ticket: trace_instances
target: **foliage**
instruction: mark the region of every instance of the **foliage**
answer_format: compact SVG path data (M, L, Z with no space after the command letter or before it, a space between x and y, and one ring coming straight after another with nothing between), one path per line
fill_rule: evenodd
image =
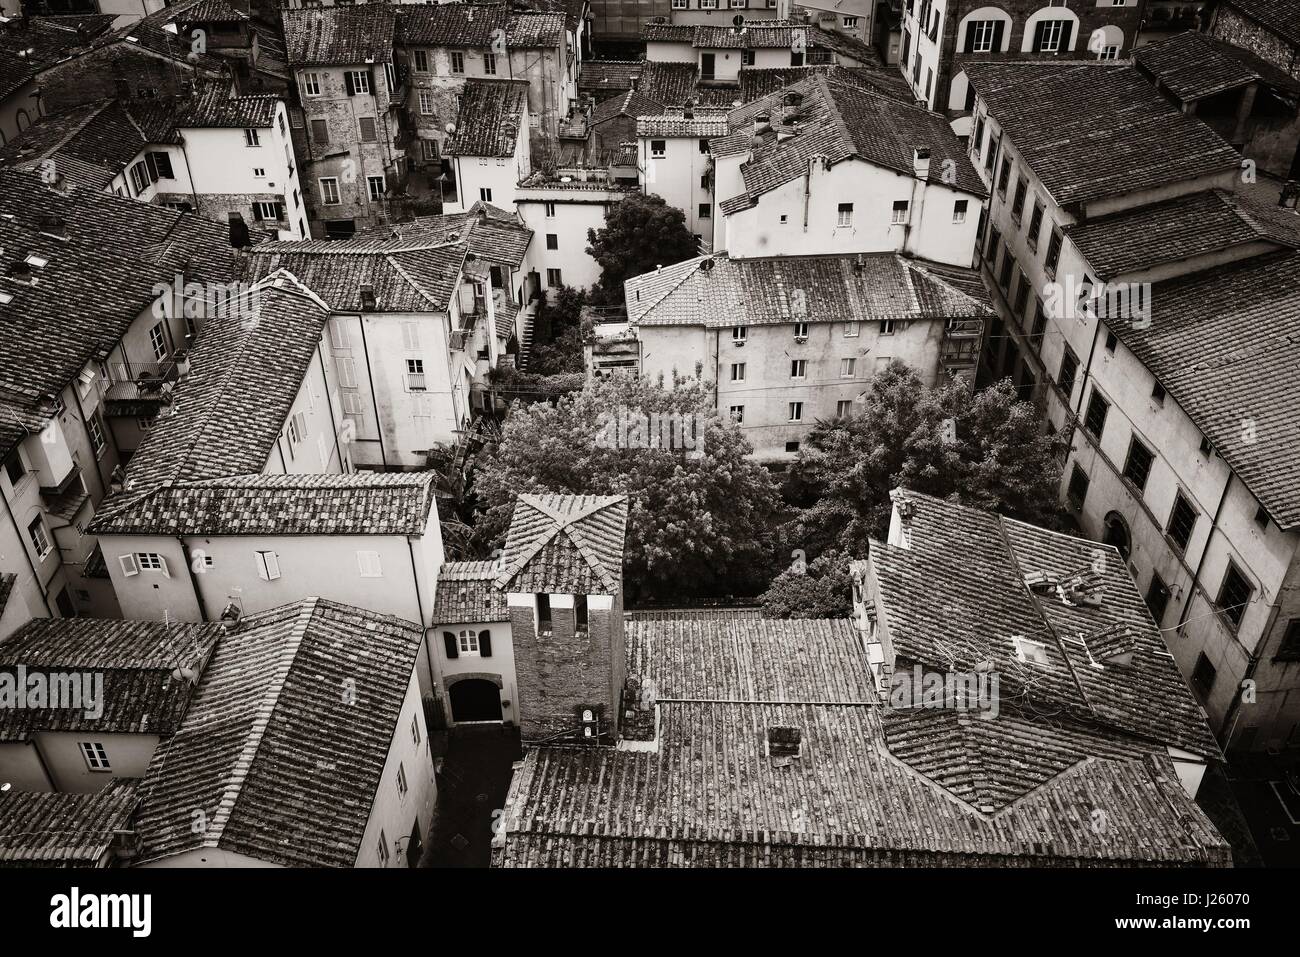
M674 264L699 256L698 243L687 227L683 211L666 203L661 196L633 194L611 207L604 227L599 230L589 229L587 253L602 267L602 276L597 287L592 290L591 302L599 304L616 305L623 303L623 284L626 279L654 270L656 266Z
M852 614L852 581L848 571L848 556L832 548L810 562L798 561L775 577L761 599L764 618L828 618L847 617Z
M582 321L582 312L587 296L585 291L566 286L557 291L555 302L543 305L539 314L537 325L546 332L546 342L534 342L529 364L531 372L548 375L583 372L585 368L583 345L591 330L589 324Z
M790 472L786 493L807 504L784 533L813 554L835 544L853 556L865 554L867 537L885 537L891 509L888 491L899 486L1050 527L1060 525L1058 438L1044 433L1034 406L1020 400L1008 379L973 394L964 383L952 379L927 389L912 370L897 360L874 379L861 410L848 418L816 423Z
M699 382L676 382L672 388L621 375L592 383L586 390L560 398L554 405L542 403L512 409L495 457L482 460L474 478L480 508L475 531L484 549L503 544L517 493L538 492L578 494L626 494L629 498L629 523L626 539L625 582L628 599L649 598L672 600L761 589L768 546L766 536L780 499L766 469L746 457L752 450L735 424L718 416L709 391ZM624 448L606 440L612 416L617 412L698 414L702 439L699 455L672 448Z

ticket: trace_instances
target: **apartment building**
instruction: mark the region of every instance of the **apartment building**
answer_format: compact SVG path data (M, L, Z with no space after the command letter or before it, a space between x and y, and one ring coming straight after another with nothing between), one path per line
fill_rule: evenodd
M682 210L685 215L687 229L702 243L705 250L711 249L714 230L714 180L713 161L710 151L710 140L728 134L728 121L725 113L686 110L680 112L638 117L636 123L637 166L643 192L660 196L670 205Z
M1091 0L1026 0L994 7L974 0L909 0L904 11L900 68L916 95L928 108L952 115L970 110L972 94L962 72L966 64L992 60L1093 59L1115 60L1129 57L1144 19L1147 0L1124 0L1101 5ZM966 128L954 125L960 135L966 135Z
M981 380L1008 375L1041 405L1050 424L1071 434L1061 494L1087 534L1119 547L1225 748L1266 748L1295 744L1297 714L1286 704L1295 681L1294 612L1289 583L1295 574L1295 531L1288 500L1265 464L1290 459L1288 434L1270 430L1272 397L1292 394L1276 372L1265 373L1290 347L1278 328L1291 313L1288 273L1300 233L1295 213L1257 200L1241 182L1241 157L1209 128L1167 101L1127 64L986 64L967 68L978 94L972 150L993 191L981 269L999 312L981 359ZM1097 175L1093 150L1061 124L1109 131L1111 174ZM1065 120L1047 103L1086 91L1090 106Z
M327 10L282 10L288 60L305 124L295 138L301 179L306 182L308 225L314 238L347 238L359 230L391 222L407 211L405 196L407 163L400 118L406 90L394 62L395 9L384 3ZM330 29L320 28L326 19Z
M36 74L109 29L113 20L111 16L90 16L79 18L74 26L62 21L30 16L22 17L16 3L13 11L5 10L6 21L0 23L0 148L27 129L48 111Z
M876 10L877 0L804 0L793 5L792 19L804 19L828 32L838 32L869 45L873 44L875 39Z
M628 319L640 345L640 373L650 378L696 377L714 384L718 412L735 420L760 459L777 461L793 457L815 422L849 415L876 373L895 361L905 362L929 385L948 375L972 376L983 324L993 314L976 271L887 253L733 259L721 253L666 267L626 281L625 292Z
M444 186L443 207L446 213L464 212L476 203L495 205L507 210L514 210L516 185L532 172L526 83L519 81L471 80L466 82L457 97L458 106L453 127L443 149L451 164L450 192Z
M0 572L14 576L4 616L18 623L32 617L117 616L118 610L90 524L131 448L125 440L139 428L140 410L115 405L123 394L147 390L146 403L161 406L182 363L176 361L207 317L206 289L227 282L234 265L225 228L190 215L54 180L48 184L35 174L3 169L0 176L0 240L7 262L0 288L0 310L7 332L0 350L0 459L5 463L0 481Z
M961 267L971 266L987 188L942 117L836 74L811 76L728 114L729 135L711 141L716 208L713 230L713 249L726 250L731 258L894 251Z
M708 25L647 24L643 30L647 62L695 63L701 83L737 84L741 68L762 69L819 65L866 67L880 64L879 57L871 47L848 36L823 30L816 26L785 20L775 20L737 26L729 24Z

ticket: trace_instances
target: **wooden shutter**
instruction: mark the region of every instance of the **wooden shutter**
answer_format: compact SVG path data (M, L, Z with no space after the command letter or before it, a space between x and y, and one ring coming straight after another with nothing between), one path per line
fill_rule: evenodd
M139 571L134 554L125 554L118 557L124 577L131 577L137 575Z
M976 29L980 21L972 21L967 23L965 40L963 52L968 53L973 53L974 49L976 34Z
M354 96L356 92L353 73L350 71L345 71L344 75L346 94L349 96ZM1041 30L1041 23L1040 25L1040 32Z
M453 659L458 658L458 646L455 634L448 632L444 632L444 640L447 659Z
M1001 52L1002 48L1002 43L1004 31L1006 25L1004 21L999 20L995 21L992 44L992 52Z
M1071 41L1073 28L1073 22L1064 20L1059 45L1058 52L1065 52L1069 50L1069 45Z
M1034 40L1032 48L1033 52L1041 52L1043 48L1043 38L1047 21L1040 21L1036 24Z
M175 177L170 157L166 152L156 152L151 154L154 158L159 177L171 179Z
M485 630L480 632L478 636L480 657L491 657L492 653L490 631Z
M170 578L171 574L169 568L168 563L165 556L159 555L160 570L165 577Z

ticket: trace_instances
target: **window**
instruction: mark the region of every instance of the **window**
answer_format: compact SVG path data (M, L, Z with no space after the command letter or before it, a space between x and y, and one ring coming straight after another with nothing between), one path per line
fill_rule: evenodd
M464 54L459 51L452 51L450 55L451 67L452 74L462 74L465 72L464 59Z
M314 72L309 72L304 74L303 79L303 89L306 96L313 97L321 95L321 90L319 74Z
M1285 660L1300 660L1300 618L1290 620L1281 642L1275 658Z
M1046 667L1049 663L1046 646L1044 643L1016 636L1012 641L1018 659L1022 662Z
M1009 156L1003 156L997 184L997 190L1004 198L1007 191L1012 165L1011 160Z
M370 94L370 77L368 71L360 70L348 70L344 74L346 92L349 96L360 94Z
M1217 608L1234 633L1240 625L1246 609L1252 600L1253 587L1234 562L1230 558L1216 601Z
M37 516L28 526L29 536L32 542L39 560L43 560L51 552L51 545L41 517Z
M400 797L405 797L408 790L408 784L404 769L404 764L400 761L396 777L397 789Z
M881 320L879 323L879 330L878 334L882 336L891 335L895 334L895 320L889 319L887 320Z
M751 67L755 65L755 50L743 50L741 64L744 67Z
M852 29L857 27L859 18L856 16L844 16L842 19L842 23L845 28Z
M98 410L86 419L87 427L93 451L96 457L100 456L106 447L106 440Z
M491 203L493 199L492 188L479 188L480 200L486 203Z
M265 178L265 168L254 167L252 171L255 178Z
M798 453L800 446L800 442L796 440L794 441L787 441L785 444L785 451L788 453Z
M953 218L952 220L954 224L965 223L968 209L968 200L962 199L954 201Z
M671 9L681 9L683 10L688 9L688 0L672 0Z
M413 69L417 72L429 72L427 51L419 49L412 51L413 59Z
M88 770L97 772L110 771L111 767L104 744L97 742L79 742L79 746Z
M255 201L253 204L253 211L254 219L258 221L280 221L283 217L283 209L280 203L265 201Z
M1179 490L1176 494L1166 533L1179 549L1185 551L1189 543L1197 518L1197 511Z
M434 114L434 100L432 92L427 90L420 90L418 93L419 110L421 115L430 116Z
M738 424L744 423L744 405L734 405L729 407L729 412L733 421Z
M551 608L549 600L549 595L545 593L537 593L536 600L538 631L539 634L550 634L552 631L552 623Z
M840 418L846 418L852 416L852 400L841 400L837 402L836 415Z
M1067 399L1072 395L1079 363L1078 358L1067 345L1062 359L1057 381L1059 387Z
M905 200L893 201L891 224L907 224L909 216L909 201Z
M844 326L843 336L848 337L857 337L859 334L859 323L856 321L847 321Z
M803 402L789 402L789 422L801 422L803 415Z
M856 359L853 357L846 357L841 359L840 374L840 378L851 378L855 375Z
M1062 242L1062 234L1053 226L1046 252L1045 267L1050 276L1054 276L1059 260Z
M328 177L319 180L322 200L324 205L341 205L341 199L337 177Z
M1110 404L1105 398L1101 396L1094 385L1089 401L1084 420L1084 429L1097 440L1101 439Z
M651 148L651 156L654 158L664 158L666 155L666 140L651 140L650 146Z
M1030 283L1027 276L1021 273L1018 278L1015 295L1013 296L1012 305L1018 319L1023 315L1024 308L1027 302L1030 291Z
M132 180L132 184L137 195L147 189L150 184L149 176L146 163L142 161L131 166L129 172Z
M497 72L497 62L496 55L487 52L484 56L484 71L485 75L495 75Z
M1201 651L1199 655L1191 677L1191 685L1204 696L1208 696L1211 692L1217 676L1217 669L1209 660L1205 653Z
M560 268L550 268L546 269L547 285L550 288L558 288L563 285L562 278L562 274Z
M1033 205L1026 242L1031 250L1036 252L1038 247L1038 235L1041 229L1044 209L1035 199Z
M848 227L852 225L853 211L853 203L839 203L837 211L837 227Z
M260 147L259 131L254 128L245 128L244 133L246 147Z
M1090 483L1089 477L1079 465L1074 464L1067 491L1068 499L1076 509L1081 509L1086 498Z
M999 275L999 284L1005 292L1009 292L1011 275L1015 263L1009 246L1004 243L1004 253L1001 268Z
M1160 382L1155 382L1152 389L1151 396L1158 404L1163 404L1166 394L1165 388Z
M161 362L167 356L167 349L164 324L160 322L152 327L149 332L149 337L151 348L157 360Z
M1073 26L1072 21L1062 20L1053 20L1049 21L1041 21L1037 24L1033 48L1033 52L1047 52L1054 53L1069 49L1069 44Z
M380 555L377 551L362 550L357 552L359 571L361 577L370 578L378 578L383 577Z
M422 158L426 161L437 161L439 158L439 149L438 144L435 140L425 139L420 141L422 149Z
M263 551L255 551L255 560L259 575L262 580L269 581L277 580L282 576L278 563L278 557L274 551L267 550Z
M418 715L413 715L412 719L411 728L413 742L418 745L422 742L422 736L420 728Z
M803 339L807 339L808 335L808 326L807 322L798 322L794 324L794 336L796 340Z
M359 117L359 131L362 142L375 142L377 138L375 117Z
M426 391L426 383L422 359L407 358L406 362L407 386L409 391Z
M385 833L382 827L377 844L377 856L381 867L387 867L390 861L390 853Z
M732 382L741 382L745 381L746 373L746 363L742 362L731 363L730 370L730 377Z
M546 248L549 250L558 250L558 234L546 234Z
M745 326L738 325L732 327L732 336L733 342L738 342L743 343L747 338L747 327Z
M1016 223L1020 223L1022 218L1026 195L1027 187L1026 180L1018 176L1012 205L1011 214Z
M319 145L327 145L330 141L328 131L328 122L324 119L311 119L310 124L311 140Z
M162 178L175 179L170 157L166 152L149 152L145 157L152 179L156 180Z
M386 182L384 176L367 176L367 183L368 193L369 199L373 202L382 201L386 192Z
M1165 614L1170 596L1170 590L1157 573L1153 572L1145 598L1146 605L1157 625L1161 623Z
M1213 447L1206 436L1202 436L1199 448L1200 453L1207 456L1212 456L1214 452Z
M697 211L697 219L711 219L711 204L707 203L699 203Z
M1135 485L1139 490L1143 490L1149 475L1153 459L1153 453L1144 444L1134 437L1131 442L1123 472L1123 476Z
M1116 349L1118 341L1116 335L1112 332L1108 332L1105 341L1105 350L1110 353L1114 353Z
M544 213L546 218L556 218L556 203L552 201L544 202Z
M1269 523L1269 514L1263 506L1258 506L1253 519L1255 523L1261 530L1266 531Z
M802 379L806 377L806 371L807 361L802 359L791 360L791 378L796 379Z
M13 453L4 461L4 465L5 471L12 485L16 488L26 478L27 472L19 450L15 449Z
M1001 47L999 42L997 46L994 41L999 41L1003 25L1002 21L975 21L968 24L965 48L967 52L980 53L995 52Z

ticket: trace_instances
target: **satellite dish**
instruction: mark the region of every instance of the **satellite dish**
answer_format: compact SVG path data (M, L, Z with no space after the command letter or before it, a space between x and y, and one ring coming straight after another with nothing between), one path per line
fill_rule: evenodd
M445 130L448 135L454 135L456 131L456 125L452 122L448 122L445 126Z
M744 16L738 14L733 17L733 25L737 28L743 27L745 20Z
M706 272L711 271L715 266L714 260L710 257L702 260L699 268Z

